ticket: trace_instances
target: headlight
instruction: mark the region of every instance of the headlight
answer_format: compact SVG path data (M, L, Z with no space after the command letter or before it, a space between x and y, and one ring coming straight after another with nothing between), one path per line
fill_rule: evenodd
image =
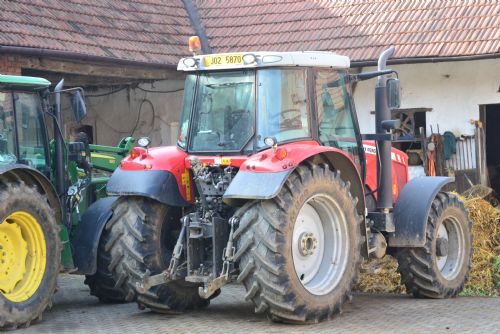
M140 147L146 148L150 145L151 141L150 138L146 137L141 137L137 142Z
M187 67L194 67L196 64L196 59L194 58L185 58L183 61L184 65Z
M255 63L256 61L256 56L253 54L245 54L243 57L243 62L245 65L249 65Z

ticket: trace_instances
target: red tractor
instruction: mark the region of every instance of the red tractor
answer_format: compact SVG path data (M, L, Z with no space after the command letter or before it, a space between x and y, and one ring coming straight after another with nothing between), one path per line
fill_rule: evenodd
M378 71L356 74L347 73L351 61L346 57L326 52L262 52L197 55L181 59L177 69L187 73L177 146L150 148L148 138L143 138L112 176L108 184L108 194L117 197L107 208L101 208L100 220L109 220L105 225L111 236L105 247L112 254L110 267L118 287L126 289L128 299L156 311L193 309L207 306L225 284L232 282L243 283L246 289L245 299L254 301L256 312L265 312L271 320L297 323L316 322L331 318L351 296L362 259L392 254L398 259L400 272L407 291L417 297L446 298L455 296L463 289L471 264L471 222L462 202L442 188L454 180L446 177L425 177L408 180L407 155L391 147L392 132L399 124L390 119L390 109L399 106L399 80L387 76L396 72L385 68L387 58L395 51L391 48L380 55ZM360 135L351 90L353 82L375 78L376 134Z

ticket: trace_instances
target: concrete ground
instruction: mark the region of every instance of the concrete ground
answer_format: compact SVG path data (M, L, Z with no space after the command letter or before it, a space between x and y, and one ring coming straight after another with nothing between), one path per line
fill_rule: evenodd
M147 310L139 311L135 303L111 305L100 304L96 298L89 295L89 291L83 283L83 278L78 276L62 275L59 280L59 291L56 295L53 309L45 313L42 322L36 323L29 328L15 331L16 334L33 333L104 333L108 334L153 333L310 333L433 333L500 333L500 298L478 298L464 297L448 300L421 300L402 295L377 295L361 294L355 295L351 304L346 305L342 314L331 321L313 325L295 326L271 323L262 315L254 315L252 303L243 301L244 290L242 286L232 285L226 287L207 309L183 314L156 314Z

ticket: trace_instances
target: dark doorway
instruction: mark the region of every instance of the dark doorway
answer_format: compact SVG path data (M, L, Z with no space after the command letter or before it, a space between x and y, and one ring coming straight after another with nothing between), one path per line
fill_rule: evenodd
M490 179L491 187L500 195L500 104L491 104L482 106L482 113L481 118L485 124L486 142L486 162Z

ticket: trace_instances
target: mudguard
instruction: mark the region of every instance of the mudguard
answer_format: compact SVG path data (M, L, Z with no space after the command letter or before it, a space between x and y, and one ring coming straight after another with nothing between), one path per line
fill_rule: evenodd
M320 146L316 141L305 141L281 145L279 149L284 149L287 153L285 159L281 160L276 159L271 150L262 151L245 160L240 169L230 184L223 197L224 201L229 204L240 199L244 200L249 199L269 199L274 197L278 194L289 175L300 164L306 160L310 160L314 161L315 157L321 157L321 160L327 160L340 173L343 180L350 183L353 196L358 198L357 207L359 214L364 217L365 206L364 189L358 169L352 160L345 152L333 147Z
M112 206L119 197L106 197L95 202L86 210L81 219L74 232L72 240L72 247L75 267L77 268L76 274L94 275L97 269L97 254L99 242L102 232L106 224L112 216Z
M0 176L3 176L8 179L11 179L23 182L30 186L36 185L39 189L45 193L52 208L55 212L56 216L56 220L60 223L62 220L62 208L56 191L49 179L39 171L26 165L20 164L10 164L12 165L0 166Z
M420 177L410 180L402 190L393 210L395 228L395 232L390 234L389 239L389 247L420 247L424 246L426 239L426 230L427 220L431 207L433 201L438 193L446 185L454 181L454 179L449 177Z
M225 199L231 199L235 198L240 199L269 199L275 197L278 193L286 180L293 169L279 172L252 172L242 171L238 172L226 191L223 197Z
M173 173L163 170L124 170L118 167L112 175L107 185L107 194L115 196L131 196L131 195L148 197L168 205L175 206L186 206L191 205L183 197L180 193L176 177Z

